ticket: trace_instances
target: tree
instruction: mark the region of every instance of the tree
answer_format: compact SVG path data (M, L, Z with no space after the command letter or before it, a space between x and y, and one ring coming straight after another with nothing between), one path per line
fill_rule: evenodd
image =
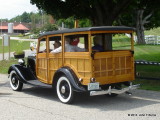
M19 15L9 20L11 22L23 22L27 23L31 22L30 13L25 12L21 15Z
M91 21L88 19L80 19L79 22L79 26L82 27L90 27L91 25Z
M41 31L46 31L44 32L49 31L53 31L58 29L58 26L55 24L45 24L41 29Z
M145 31L144 25L150 21L147 21L147 19L149 19L152 15L152 13L151 13L144 17L144 9L139 9L136 11L137 13L136 19L137 17L136 22L136 32L138 41L136 42L139 44L145 44L144 33L144 29Z
M74 28L74 19L75 21L74 17L70 17L66 19L59 19L56 21L56 25L57 24L60 26L62 26L62 23L64 23L64 27L70 28ZM79 25L77 26L82 27L87 27L91 26L91 23L89 19L79 19Z
M9 22L21 22L21 16L19 15L9 20Z
M30 14L26 12L24 12L21 16L21 22L23 22L27 23L31 22Z
M51 0L31 0L31 3L36 5L39 9L43 9L46 13L51 15L55 17L54 18L58 19L61 18L65 19L72 16L76 19L78 19L87 18L91 20L93 26L102 26L106 25L107 26L111 26L121 13L123 13L134 0ZM112 48L112 37L108 35L105 38L107 39L105 45L105 50L111 50Z
M160 26L160 21L159 23L160 15L159 6L158 6L160 2L159 0L153 0L155 1L149 0L137 0L135 4L135 5L130 6L130 10L129 8L127 12L126 10L126 13L120 15L119 20L117 20L118 25L124 25L131 26L136 28L136 32L138 40L137 43L140 44L145 44L144 34L144 30L148 29L147 30Z
M154 27L157 20L151 22L151 18L154 16L156 17L155 15L158 10L159 12L159 7L160 1L158 0L137 0L136 7L137 5L136 16L136 30L138 41L137 43L140 44L145 44L144 33L145 27L145 25L147 29L149 29L153 28L153 25ZM158 25L157 23L158 27L160 24ZM147 25L148 23L148 27Z
M72 16L77 19L86 18L90 19L92 23L93 26L105 26L103 25L109 26L113 25L115 21L119 21L119 17L123 15L125 14L123 13L132 14L133 12L133 8L136 12L136 28L137 28L136 32L138 36L139 43L141 44L145 43L144 40L144 25L149 23L147 20L153 16L152 8L154 12L159 6L158 6L160 2L159 0L113 0L51 0L31 0L31 4L36 4L39 9L43 9L47 13L53 15L56 19L63 18L65 19ZM134 17L133 16L129 17L127 16L130 20ZM155 25L153 24L149 27L151 28ZM124 24L127 25L128 23ZM126 20L125 20L123 21L128 21Z
M64 24L64 27L69 28L73 28L74 26L74 18L72 17L70 17L66 19L59 19L56 21L56 25L57 23L59 26L63 26L61 25Z
M92 0L64 0L66 1L58 0L31 0L31 3L36 5L39 9L43 9L47 13L53 15L56 19L63 18L65 19L72 16L77 19L87 18L91 20L93 25L112 25L114 20L116 20L120 14L126 10L129 5L134 1L132 0Z

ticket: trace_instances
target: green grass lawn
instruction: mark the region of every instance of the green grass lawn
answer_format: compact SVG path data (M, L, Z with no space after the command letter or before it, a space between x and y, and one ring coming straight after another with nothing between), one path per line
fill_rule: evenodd
M160 45L135 45L135 60L142 60L151 61L160 62ZM151 65L136 65L136 72L139 72L141 77L156 78L160 79L160 64L159 66ZM147 80L143 79L137 79L133 82L136 83L137 83L141 84L141 88L140 89L150 90L159 91L160 91L160 80L151 80L145 79Z
M160 66L148 65L136 65L136 72L139 72L140 76L140 77L155 78L160 79ZM135 81L135 83L137 83L141 84L141 89L145 89L150 90L160 91L160 80L148 79L150 80L146 79L138 79L138 77Z
M155 35L160 36L160 27L157 28L156 28L149 30L145 31L145 35Z
M140 74L140 76L148 77L155 78L159 78L160 80L160 65L155 65L157 66L153 65L136 65L136 69Z
M151 61L160 62L160 45L135 45L135 60L142 60ZM141 77L156 78L160 79L160 64L159 66L151 65L136 65L136 72L139 72ZM160 80L154 80L136 79L135 83L140 83L141 85L141 89L150 90L160 91Z
M20 51L28 49L30 49L30 42L28 41L21 41L15 40L11 40L10 43L10 50L11 52L16 51ZM4 47L4 52L8 52L9 47ZM2 45L2 41L0 38L0 45ZM2 53L2 48L1 46L0 53Z
M140 60L155 61L160 62L160 45L135 45L135 60Z
M160 91L160 80L151 80L139 79L135 79L137 80L133 81L133 84L140 84L140 89L148 90L159 91Z
M10 43L10 51L12 52L16 51L20 51L28 49L30 49L30 42L28 41L22 41L24 42L16 40L11 40ZM13 65L11 64L16 64L17 62L18 61L12 58L10 59L12 60L4 60L0 61L0 73L2 73L6 74L8 70L9 66ZM8 49L8 47L4 47L4 52L8 52L9 47ZM0 38L0 45L2 45L2 41ZM2 46L0 49L0 53L2 53Z
M13 59L13 58L9 60L4 60L0 61L0 73L5 74L9 73L8 72L9 67L13 64L16 64L17 63L17 59Z

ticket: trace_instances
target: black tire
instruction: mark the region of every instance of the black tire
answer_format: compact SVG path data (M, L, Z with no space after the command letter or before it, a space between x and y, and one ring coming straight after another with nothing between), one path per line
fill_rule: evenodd
M21 91L23 86L23 83L19 81L21 80L18 79L18 77L15 71L13 69L10 74L10 84L11 88L15 91Z
M73 89L69 80L66 76L60 76L62 77L58 77L60 78L58 79L56 87L57 95L59 99L62 103L68 104L73 102L74 94L74 93Z

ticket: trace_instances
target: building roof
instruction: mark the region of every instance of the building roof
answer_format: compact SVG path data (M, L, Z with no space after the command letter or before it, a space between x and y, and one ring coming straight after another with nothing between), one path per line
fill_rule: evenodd
M93 27L79 28L71 29L59 30L55 31L47 32L41 35L40 38L42 36L56 34L70 33L75 32L91 31L134 31L134 28L130 27L122 26L96 26L98 27Z
M8 26L0 26L0 29L8 29Z
M30 30L22 24L21 23L18 25L13 27L14 30Z
M13 29L16 30L30 30L24 25L26 24L20 23L14 23ZM0 24L0 29L4 30L8 30L8 23L7 22L3 22L1 27L1 25Z

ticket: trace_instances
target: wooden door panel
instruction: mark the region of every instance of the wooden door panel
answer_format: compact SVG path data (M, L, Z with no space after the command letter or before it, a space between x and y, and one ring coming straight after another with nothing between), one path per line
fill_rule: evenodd
M37 57L37 76L40 81L44 83L47 83L47 64L46 53L39 53Z

